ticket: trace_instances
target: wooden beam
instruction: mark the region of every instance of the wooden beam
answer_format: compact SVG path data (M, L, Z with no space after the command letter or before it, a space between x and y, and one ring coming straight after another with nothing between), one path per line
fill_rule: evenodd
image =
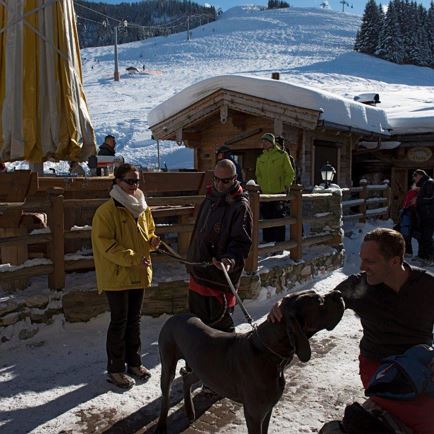
M231 145L235 143L246 139L261 133L264 130L261 128L257 128L255 129L243 132L224 142L225 145Z
M49 246L49 256L53 264L54 270L49 276L49 289L59 290L65 288L65 265L64 256L65 252L64 247L64 213L63 194L64 190L60 188L53 188L48 191L49 195L49 199L51 204L48 215L48 222L52 235L52 241Z
M40 276L49 274L54 271L54 266L50 264L48 265L37 265L30 267L25 267L12 271L4 271L1 276L3 281L7 281L19 279L25 279L30 278L36 276Z
M274 245L270 246L258 247L258 254L261 255L278 251L287 250L292 250L297 247L297 243L294 241L285 241L283 242L276 242Z
M52 233L41 233L39 234L33 234L35 235L28 234L20 236L0 238L0 247L15 246L22 243L27 245L31 244L44 243L50 242L52 239Z
M286 217L284 218L277 218L273 219L259 220L259 227L260 229L265 228L276 227L284 225L293 225L297 223L296 219L291 217Z

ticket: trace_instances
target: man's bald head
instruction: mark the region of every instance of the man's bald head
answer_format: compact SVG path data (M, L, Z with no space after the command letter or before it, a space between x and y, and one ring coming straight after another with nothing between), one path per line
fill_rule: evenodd
M234 185L236 181L236 167L232 160L224 159L217 162L214 171L214 186L216 190L222 193L230 191Z
M216 170L218 168L226 171L228 174L228 176L235 176L236 174L236 167L234 163L230 160L228 159L225 159L218 161L215 167Z

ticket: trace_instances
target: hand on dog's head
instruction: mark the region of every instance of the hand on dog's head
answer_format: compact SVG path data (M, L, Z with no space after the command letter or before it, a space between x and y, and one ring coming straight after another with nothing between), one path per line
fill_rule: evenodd
M300 361L305 362L309 361L311 357L311 350L309 342L309 338L322 329L332 330L338 323L342 317L344 310L344 306L341 294L337 291L333 291L325 295L324 297L311 290L289 296L284 298L282 302L281 308L286 325L288 337Z

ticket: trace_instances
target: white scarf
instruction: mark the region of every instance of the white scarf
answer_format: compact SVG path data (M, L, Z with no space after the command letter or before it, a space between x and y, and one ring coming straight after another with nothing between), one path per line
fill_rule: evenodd
M136 190L133 195L128 194L115 184L110 192L110 196L117 201L127 208L135 218L138 218L141 213L146 210L148 206L145 199L143 192L139 189Z

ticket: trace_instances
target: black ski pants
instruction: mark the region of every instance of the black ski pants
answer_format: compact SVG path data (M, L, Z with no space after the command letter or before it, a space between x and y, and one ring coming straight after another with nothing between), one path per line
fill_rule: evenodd
M215 329L227 332L234 332L235 328L233 320L231 315L234 309L233 307L227 308L222 304L214 296L204 296L194 291L189 290L189 311L201 319L206 324Z
M107 371L110 373L116 373L125 372L125 364L132 367L137 367L141 365L140 316L144 293L144 289L129 289L131 290L111 291L105 291L109 305L111 314L111 318L107 334L106 348L108 358Z

